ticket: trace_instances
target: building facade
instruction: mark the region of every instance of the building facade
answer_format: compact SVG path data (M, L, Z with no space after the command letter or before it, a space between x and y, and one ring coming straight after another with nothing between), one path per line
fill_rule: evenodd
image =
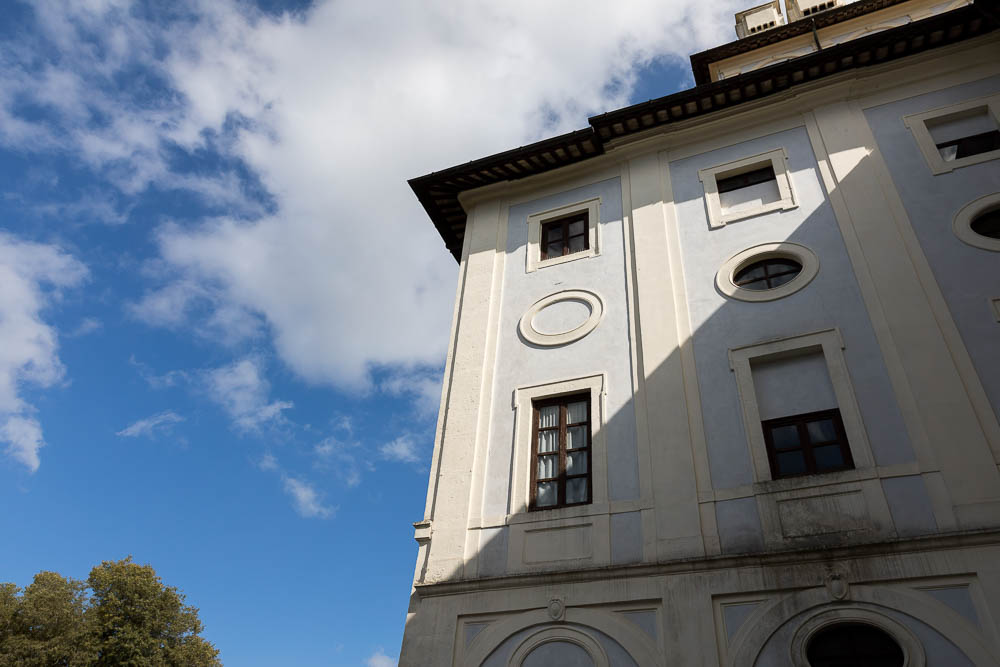
M865 0L842 6L835 1L787 0L784 11L777 1L737 14L738 41L692 56L695 88L589 119L588 128L410 181L461 268L424 520L415 524L418 555L400 665L589 665L808 666L860 664L921 666L1000 665L1000 35L996 1Z

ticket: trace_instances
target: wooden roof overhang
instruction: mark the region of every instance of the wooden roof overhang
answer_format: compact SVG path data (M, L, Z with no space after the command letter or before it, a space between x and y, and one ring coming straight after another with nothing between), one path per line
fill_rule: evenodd
M974 4L850 41L813 53L724 80L703 84L687 90L589 118L590 127L409 180L409 184L435 225L453 256L460 261L467 215L459 202L459 193L498 182L517 180L601 155L606 143L653 128L697 117L781 92L793 87L849 70L880 64L987 33L997 29L997 0L977 0Z
M810 32L814 29L819 30L828 26L871 13L906 1L908 0L859 0L842 6L822 11L794 22L766 30L689 56L696 86L711 82L709 66L714 63Z

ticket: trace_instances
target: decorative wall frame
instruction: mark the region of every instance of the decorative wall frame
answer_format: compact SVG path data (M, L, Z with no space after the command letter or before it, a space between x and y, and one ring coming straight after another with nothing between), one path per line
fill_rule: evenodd
M586 336L598 326L603 318L605 310L603 301L598 294L585 290L565 290L547 296L534 303L524 314L519 321L519 332L526 341L536 345L548 347L569 344ZM566 331L550 333L540 331L535 328L535 319L542 311L563 302L576 302L584 304L590 312L589 316L578 325Z

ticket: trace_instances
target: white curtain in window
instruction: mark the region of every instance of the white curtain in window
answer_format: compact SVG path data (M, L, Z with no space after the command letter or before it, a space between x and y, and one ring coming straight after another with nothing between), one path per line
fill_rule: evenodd
M550 431L541 431L538 435L539 440L538 445L538 449L539 453L544 453L557 451L558 447L558 436L559 434L557 430L552 430Z
M558 426L559 420L559 406L547 406L539 409L539 428L545 428Z
M567 479L566 494L566 503L569 504L584 502L587 500L587 478Z

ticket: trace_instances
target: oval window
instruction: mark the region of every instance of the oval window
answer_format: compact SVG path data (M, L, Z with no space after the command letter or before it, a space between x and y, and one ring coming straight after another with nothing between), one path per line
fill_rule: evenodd
M753 302L773 301L790 295L802 289L815 278L819 270L819 259L810 249L800 244L788 242L775 242L762 244L748 248L729 258L716 274L716 286L723 295L738 300Z
M956 235L962 242L978 248L995 252L1000 252L1000 191L979 198L963 206L956 214L953 220L953 229Z
M845 665L869 665L873 667L903 667L905 660L904 652L898 643L885 631L865 623L838 623L821 630L814 635L807 647L807 659L811 667L839 667Z
M738 270L733 277L733 283L739 288L758 291L776 288L789 282L800 274L803 267L799 262L789 258L775 257L754 262Z
M981 236L993 239L1000 239L1000 207L983 213L975 217L970 224L972 231Z

